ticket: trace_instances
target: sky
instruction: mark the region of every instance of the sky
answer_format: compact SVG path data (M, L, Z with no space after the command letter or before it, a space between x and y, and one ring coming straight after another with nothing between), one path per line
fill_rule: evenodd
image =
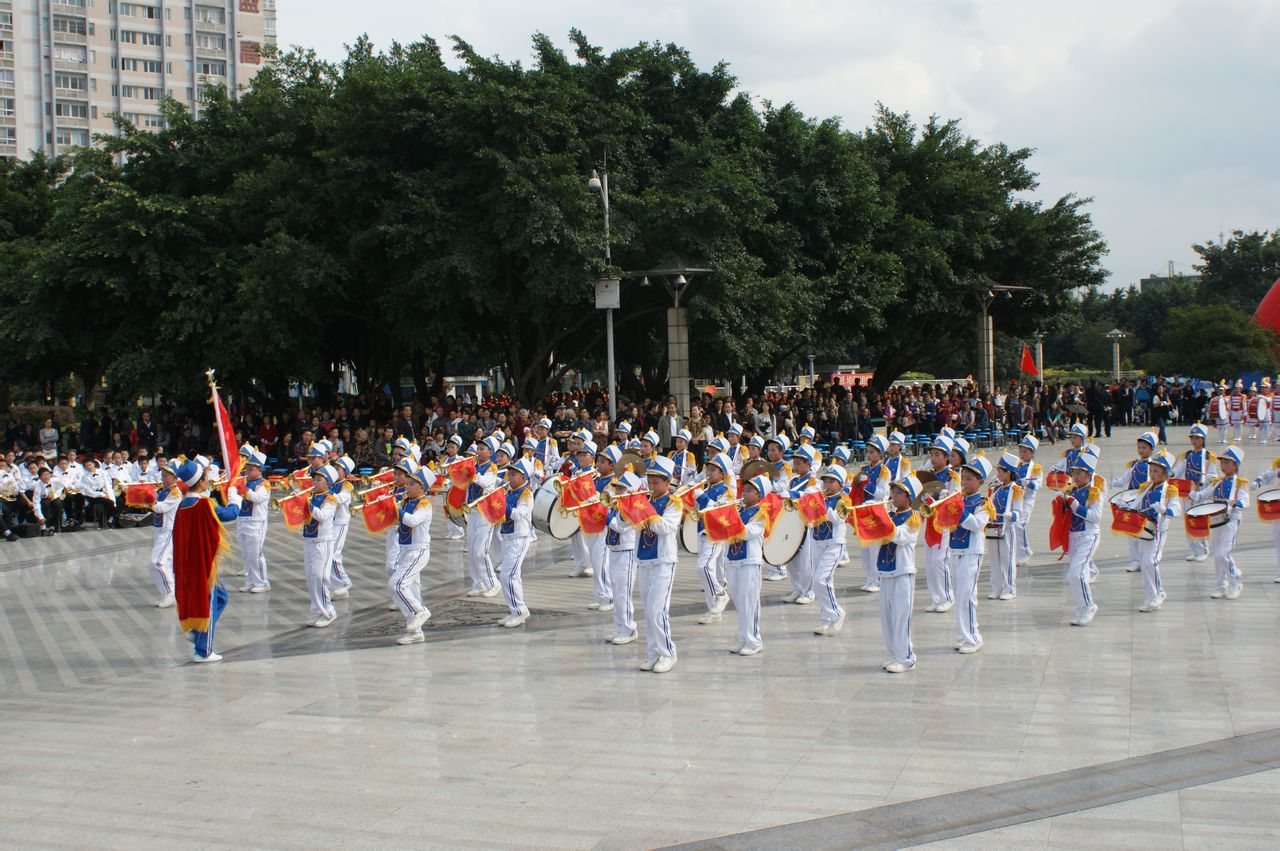
M767 2L756 0L632 0L478 0L446 3L433 0L278 0L280 43L314 48L323 59L339 60L358 35L366 32L378 46L459 35L483 55L529 62L532 34L542 31L571 53L567 32L575 26L606 51L646 41L673 42L687 49L701 68L726 60L742 88L760 102L791 103L813 118L837 117L856 131L869 124L877 102L921 120L932 114L961 121L965 131L979 140L1035 149L1030 166L1041 175L1037 196L1049 203L1067 192L1094 199L1089 211L1108 244L1108 288L1128 285L1151 273L1195 274L1193 244L1216 240L1222 231L1280 228L1280 3L1275 0L1079 0L1051 3L1034 0L871 0Z

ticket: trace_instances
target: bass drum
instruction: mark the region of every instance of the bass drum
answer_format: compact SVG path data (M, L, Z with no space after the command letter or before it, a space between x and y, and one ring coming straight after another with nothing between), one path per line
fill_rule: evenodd
M561 512L559 490L555 487L556 479L553 477L546 480L535 492L532 513L532 525L538 530L544 532L559 540L567 540L580 531L580 527L576 513Z
M808 530L799 512L783 510L779 515L770 534L763 543L763 557L765 562L773 566L783 566L793 559L803 544Z
M698 528L698 520L696 516L687 516L682 522L679 534L679 543L682 550L693 555L698 555L700 546Z

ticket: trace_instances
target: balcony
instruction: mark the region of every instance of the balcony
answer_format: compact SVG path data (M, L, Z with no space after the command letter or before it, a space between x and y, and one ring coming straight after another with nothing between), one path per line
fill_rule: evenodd
M199 58L206 58L220 60L227 58L227 52L225 48L221 49L206 47L196 47L196 56Z
M53 33L53 39L55 43L61 43L82 45L87 43L87 38L84 34L72 32L55 30Z
M56 124L61 127L72 128L89 128L89 119L85 117L71 116L56 116Z
M63 60L54 60L54 68L60 71L64 71L82 73L86 72L87 68L87 64L83 62L78 62Z
M13 114L4 114L0 116L0 126L5 126L12 127L16 126L16 116Z
M88 101L88 93L82 89L77 89L55 88L55 97L60 100Z
M225 33L227 28L225 22L217 22L197 19L194 23L195 30L203 32Z
M86 9L82 6L71 5L54 1L51 5L51 11L55 14L84 18L86 14Z

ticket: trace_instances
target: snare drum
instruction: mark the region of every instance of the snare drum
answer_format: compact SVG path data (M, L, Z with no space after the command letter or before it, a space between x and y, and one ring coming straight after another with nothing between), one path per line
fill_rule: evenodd
M698 519L695 515L685 516L682 522L678 539L681 549L688 553L698 555L700 546L698 528Z
M1184 517L1185 528L1189 537L1201 539L1209 537L1212 529L1222 527L1228 523L1228 514L1226 506L1221 503L1206 503L1201 505L1189 507L1186 511Z
M783 511L778 516L773 526L772 532L766 538L763 544L763 557L765 562L773 566L784 566L795 557L804 542L808 530L799 511Z
M1272 522L1280 520L1280 489L1271 489L1260 492L1257 496L1257 508L1259 518L1266 522Z
M1113 509L1120 509L1129 510L1130 503L1135 503L1140 495L1140 489L1129 489L1118 492L1110 497L1109 501Z
M989 540L1003 539L1005 536L1005 524L1001 522L989 522L985 528L985 537Z
M579 521L576 512L561 512L559 493L553 477L548 479L535 491L532 515L532 524L536 529L547 533L559 540L567 540L580 531Z

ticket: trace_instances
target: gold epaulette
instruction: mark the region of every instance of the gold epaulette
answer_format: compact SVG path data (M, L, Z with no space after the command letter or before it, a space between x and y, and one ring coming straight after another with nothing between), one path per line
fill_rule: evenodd
M1023 498L1024 493L1024 489L1016 483L1012 485L1012 491L1013 497L1019 500Z
M919 512L915 510L912 510L906 522L909 527L912 531L917 531L921 525L922 521Z
M1037 463L1033 462L1029 469L1030 475L1034 476L1038 476L1042 474L1042 467Z
M1095 485L1090 485L1088 493L1088 504L1092 505L1101 500L1102 492L1100 488Z

